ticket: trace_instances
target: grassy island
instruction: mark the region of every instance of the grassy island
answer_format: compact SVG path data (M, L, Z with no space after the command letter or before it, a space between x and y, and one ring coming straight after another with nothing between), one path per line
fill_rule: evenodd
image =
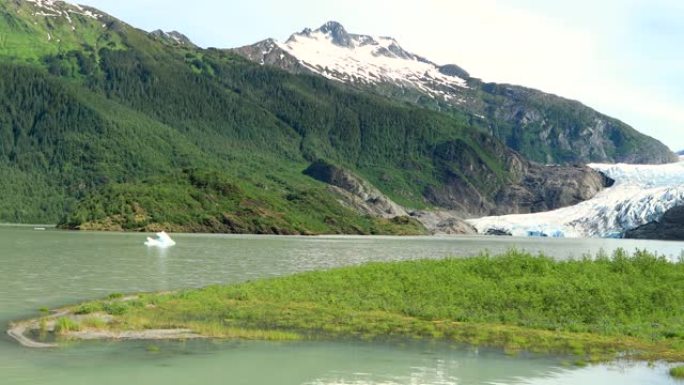
M95 336L115 338L120 333L143 332L147 330L181 330L196 337L266 339L358 338L367 339L410 338L450 340L454 342L503 348L512 353L523 350L537 352L570 353L577 357L578 362L607 360L624 355L637 359L684 361L684 262L672 262L642 251L631 255L619 250L614 255L559 262L547 257L512 251L500 256L483 256L466 259L427 260L392 263L373 263L361 266L306 273L288 277L174 292L123 297L116 295L64 309L51 331L66 338L82 338Z

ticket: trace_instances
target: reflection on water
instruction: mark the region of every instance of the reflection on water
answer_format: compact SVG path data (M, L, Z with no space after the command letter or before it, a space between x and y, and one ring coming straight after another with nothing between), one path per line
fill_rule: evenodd
M106 296L114 292L152 291L233 282L374 261L474 255L486 249L496 254L513 247L566 258L600 250L647 248L675 258L681 254L683 243L606 240L565 240L460 237L454 238L280 237L192 235L173 235L178 245L169 249L150 249L142 245L145 234L73 233L0 227L0 324L4 327L9 320L36 315L39 308ZM192 384L532 384L671 384L666 367L649 368L645 365L603 366L579 369L562 367L561 360L541 357L508 357L496 352L431 345L409 344L404 346L363 343L308 343L286 344L249 343L162 343L160 353L147 352L148 343L83 343L52 351L36 351L21 348L4 336L0 340L0 384Z
M677 382L667 377L667 366L661 365L651 368L644 364L620 363L612 365L581 368L563 367L560 359L535 356L509 357L497 352L415 343L402 345L341 342L273 343L251 342L224 342L218 343L193 341L185 343L157 343L155 351L151 352L148 343L83 343L55 351L29 354L0 364L3 384L17 384L30 383L50 385L83 384L148 384L152 385L187 384L213 384L390 385L564 385L618 384L623 385L673 385Z

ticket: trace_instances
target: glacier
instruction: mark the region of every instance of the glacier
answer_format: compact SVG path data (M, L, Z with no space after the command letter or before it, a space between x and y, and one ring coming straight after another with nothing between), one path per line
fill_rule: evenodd
M621 238L628 231L661 219L666 212L673 208L684 205L684 157L678 163L658 165L602 164L590 164L589 166L605 174L617 182L611 187L605 190L592 199L573 206L541 213L485 217L466 221L476 228L480 234L495 233L505 233L515 236L567 237L572 238L586 237Z

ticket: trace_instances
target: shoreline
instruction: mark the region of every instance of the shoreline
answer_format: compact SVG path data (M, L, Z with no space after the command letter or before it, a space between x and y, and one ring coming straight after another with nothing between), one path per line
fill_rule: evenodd
M259 233L240 233L206 232L201 231L195 232L157 229L153 230L129 230L98 228L86 229L62 227L58 224L34 224L12 223L0 223L0 228L17 228L39 230L46 230L62 232L105 234L153 234L162 230L172 235L200 235L223 236L239 236L297 238L315 238L319 237L326 238L351 238L355 237L362 238L368 237L382 239L398 238L405 239L418 238L453 239L473 237L496 240L546 240L550 241L561 240L590 240L646 242L684 243L684 239L642 238L585 237L566 236L558 238L542 236L498 235L493 235L482 233L453 233L429 232L421 234L417 233L381 233L377 234L339 233L313 233L291 234Z
M55 347L60 340L162 340L207 338L212 339L284 340L357 339L368 341L394 339L440 340L454 343L501 348L512 354L524 351L554 354L569 354L584 362L600 362L622 357L638 360L684 361L683 317L684 313L684 262L674 262L643 252L630 256L623 251L616 252L613 257L566 261L512 251L497 257L484 256L465 259L425 260L371 264L221 286L127 296L114 294L105 299L87 302L59 309L49 315L11 324L8 334L26 347Z
M47 349L58 348L63 340L79 340L83 341L104 340L118 341L133 340L157 340L178 340L201 339L207 338L187 329L154 329L134 331L109 331L96 329L60 332L56 330L59 318L68 318L78 322L83 321L85 317L76 315L72 309L66 308L52 311L50 315L10 323L6 334L23 347L34 349ZM27 335L31 333L42 333L54 335L59 334L55 342L42 342ZM110 318L106 315L100 314L103 320Z
M516 355L522 352L553 355L558 354L574 357L576 365L583 366L589 363L600 363L623 359L642 361L684 362L684 351L674 352L669 349L660 349L637 339L621 336L609 337L588 333L570 333L496 324L463 323L443 320L422 323L412 317L400 317L408 325L406 332L383 335L366 334L348 330L344 331L328 332L305 330L291 331L244 326L232 327L226 332L217 332L211 328L200 331L201 327L191 328L149 328L143 327L129 330L117 329L117 317L102 311L86 314L79 314L80 309L91 304L87 302L83 304L52 310L49 315L10 323L7 334L21 346L32 349L55 349L70 341L173 341L196 340L251 340L268 341L339 340L356 339L362 341L412 340L439 341L461 345L499 349L509 355ZM84 327L73 330L58 331L56 325L60 319L68 319L79 325L86 324L94 318L99 326ZM109 303L123 303L140 300L142 296L157 295L179 295L183 292L166 292L154 294L147 293L119 298ZM54 342L42 342L28 334L51 336ZM370 312L371 321L382 321L385 316L376 312Z
M684 243L684 239L648 239L626 238L596 237L563 237L559 238L535 236L505 236L474 233L470 234L465 233L461 234L434 233L422 234L363 234L349 233L345 234L335 233L297 234L242 233L198 232L170 231L164 231L171 235L186 235L252 237L297 238L307 239L318 238L355 238L392 239L396 238L403 239L445 239L476 238L505 241L510 240L549 241L553 242L558 241L605 241L644 242L661 242L671 244ZM91 234L129 234L153 235L158 231L126 230L78 229L62 228L57 225L36 225L5 223L0 223L0 227L12 228L33 229L37 227L44 227L48 230L57 232Z

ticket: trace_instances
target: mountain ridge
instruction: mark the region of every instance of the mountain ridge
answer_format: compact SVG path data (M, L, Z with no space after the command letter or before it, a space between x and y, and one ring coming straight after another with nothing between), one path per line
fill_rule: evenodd
M5 21L0 28L14 44L0 44L0 100L8 109L0 118L0 169L7 177L0 181L0 220L15 222L59 222L66 228L97 230L223 232L279 234L351 233L356 234L423 234L428 230L414 217L383 218L344 205L345 196L331 192L330 185L303 173L320 159L348 172L365 186L364 193L375 200L380 192L409 211L435 209L442 205L465 218L495 212L497 199L507 199L509 212L537 211L587 198L604 187L605 180L596 172L584 168L558 167L588 182L563 187L563 173L553 168L529 162L490 134L474 129L467 120L356 89L309 73L298 75L253 63L226 51L178 44L140 30L101 12L97 18L80 15L50 17L35 11L43 6L73 8L60 2L36 3L14 0L0 4ZM533 204L541 198L545 205Z
M187 36L177 31L171 31L167 32L160 29L158 29L149 33L150 35L155 37L168 44L175 45L198 48Z
M510 147L537 162L565 164L599 162L664 163L677 161L676 157L666 146L654 139L642 134L620 121L602 114L578 102L524 87L483 82L455 64L438 65L421 56L405 51L393 38L376 38L366 35L349 34L338 22L328 22L316 30L308 29L294 34L283 44L270 38L254 45L231 49L236 53L256 63L278 67L293 73L311 73L382 95L448 113L468 120L470 124L498 137Z

